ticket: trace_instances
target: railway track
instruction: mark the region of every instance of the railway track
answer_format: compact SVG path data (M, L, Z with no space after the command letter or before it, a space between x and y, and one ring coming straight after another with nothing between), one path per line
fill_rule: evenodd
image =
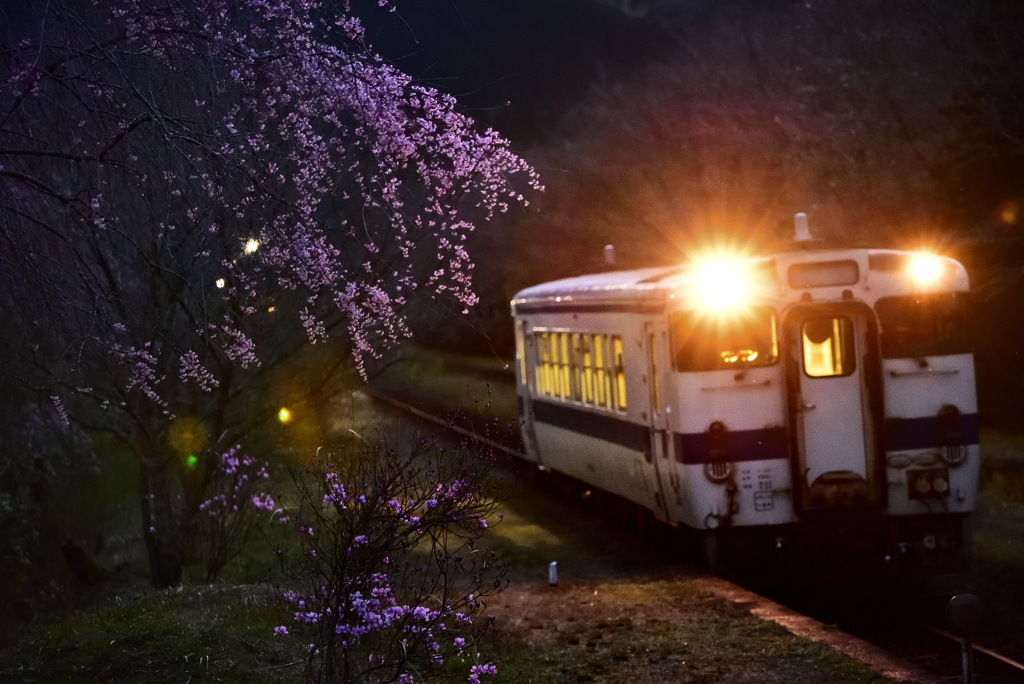
M1024 681L1024 664L1020 663L983 646L973 645L973 656L976 662L981 661L987 673L982 677L992 678L992 681ZM928 625L920 625L921 628L956 644L960 645L960 639L954 635L944 630Z
M740 584L719 577L708 579L709 590L745 607L758 616L775 621L798 635L822 642L865 663L874 670L898 682L929 684L962 682L961 643L959 638L942 628L932 615L935 611L914 611L895 613L888 609L865 612L862 606L848 607L833 603L822 610L795 597L766 597L741 586L743 578L735 578ZM974 684L1018 684L1024 682L1024 665L983 645L973 644ZM364 388L367 395L409 414L513 457L523 456L520 452L477 432L470 424L442 418L370 388ZM636 532L635 526L627 523L628 532Z
M839 628L885 650L901 660L928 671L942 682L962 682L962 659L961 640L956 636L932 623L918 621L914 615L906 615L891 621L881 619L877 613L872 620L844 621L841 617L837 623ZM973 644L974 684L1018 684L1024 681L1024 665L982 645Z

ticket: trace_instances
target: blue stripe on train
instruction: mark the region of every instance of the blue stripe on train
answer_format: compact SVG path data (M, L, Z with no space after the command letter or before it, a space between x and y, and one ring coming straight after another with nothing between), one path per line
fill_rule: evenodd
M651 432L648 426L634 423L606 413L580 409L568 404L534 400L532 406L534 417L538 422L552 425L644 453L649 455L651 446ZM727 444L730 460L741 461L785 459L788 453L785 427L728 432ZM699 464L706 462L710 447L706 433L689 434L673 433L675 457L681 463Z
M724 447L728 460L737 462L761 460L784 459L788 458L788 447L787 432L783 426L763 429L732 431L726 432ZM674 433L676 461L686 464L701 464L707 461L711 448L707 433Z
M953 430L941 425L938 416L931 416L912 418L888 418L885 422L885 451L900 451L933 448L941 446L950 440L969 445L979 443L979 423L977 414L965 414L960 417L959 425Z
M556 426L644 453L650 453L651 435L649 427L601 412L582 410L567 404L535 400L531 403L536 421ZM964 414L956 430L949 430L941 425L937 416L904 419L890 418L885 421L885 451L896 451L935 448L951 439L964 444L977 444L979 440L978 414ZM790 456L786 427L777 426L763 429L730 431L726 433L724 449L730 460L736 462L781 459L786 459ZM683 464L701 464L707 461L711 448L707 433L673 433L675 459Z
M617 444L632 450L649 453L651 444L649 427L631 422L621 418L605 413L578 409L571 405L546 401L533 400L532 405L534 417L537 421L596 438L608 442Z

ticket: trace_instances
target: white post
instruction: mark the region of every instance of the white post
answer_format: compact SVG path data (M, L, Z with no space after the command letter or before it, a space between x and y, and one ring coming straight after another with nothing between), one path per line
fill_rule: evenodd
M556 586L558 582L557 571L557 562L552 561L549 565L549 586Z

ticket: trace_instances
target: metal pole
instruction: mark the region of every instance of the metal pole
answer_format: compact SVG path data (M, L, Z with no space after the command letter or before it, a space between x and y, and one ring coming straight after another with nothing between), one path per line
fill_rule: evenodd
M973 684L973 652L970 639L980 631L984 610L983 603L976 596L969 594L958 594L951 599L947 605L946 612L946 617L961 638L962 654L963 680L964 684Z
M963 678L964 684L973 684L973 654L970 639L964 638L961 640L962 650L962 658Z

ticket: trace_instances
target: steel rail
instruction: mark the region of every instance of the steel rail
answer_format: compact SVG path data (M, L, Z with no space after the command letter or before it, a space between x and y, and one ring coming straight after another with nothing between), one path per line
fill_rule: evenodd
M981 653L1019 671L1024 672L1024 664L1017 662L992 650L977 644L972 641L971 646L974 651ZM959 644L961 643L961 639L950 632L922 623L914 623L919 627Z
M435 416L366 386L361 389L364 393L373 398L390 404L423 419L434 423L467 437L510 455L525 458L525 454L510 448L476 432L457 425L454 420L446 420Z

